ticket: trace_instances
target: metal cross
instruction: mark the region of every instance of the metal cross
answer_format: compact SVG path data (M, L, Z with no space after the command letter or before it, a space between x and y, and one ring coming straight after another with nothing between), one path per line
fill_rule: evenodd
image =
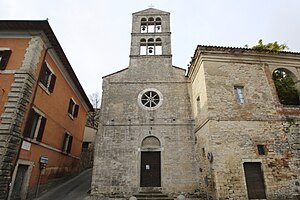
M151 3L148 7L150 8L154 8L155 6Z

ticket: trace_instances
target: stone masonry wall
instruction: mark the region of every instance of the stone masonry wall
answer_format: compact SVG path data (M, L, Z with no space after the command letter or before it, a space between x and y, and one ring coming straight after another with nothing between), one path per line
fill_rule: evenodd
M230 198L243 200L247 198L247 191L243 166L243 162L258 162L262 163L262 168L266 189L268 199L295 199L299 192L297 189L297 183L299 179L294 161L292 147L293 143L289 139L290 134L284 131L285 124L279 121L270 122L256 121L215 121L213 120L206 124L210 128L209 136L202 128L197 134L198 140L207 142L198 146L198 154L201 154L202 148L213 153L213 161L211 165L211 172L209 162L203 159L203 176L207 176L211 178L210 187L215 186L217 199L223 199ZM258 155L257 146L258 144L266 146L266 155Z
M94 169L93 173L94 177L92 189L92 193L107 196L129 196L139 191L140 183L140 167L141 145L142 140L149 135L149 130L151 130L151 136L157 137L161 142L161 163L162 169L161 173L162 179L161 186L163 192L171 194L178 194L182 192L193 192L198 188L196 182L194 162L194 157L192 153L194 141L189 126L177 125L175 122L174 125L135 125L129 124L126 126L105 126L102 136L96 146L96 155Z
M94 166L92 186L92 194L106 196L120 196L127 197L140 191L140 157L143 150L141 145L144 138L148 136L154 136L158 138L161 144L160 148L155 150L161 151L161 191L175 196L182 192L193 193L198 189L197 173L196 168L194 149L195 138L193 132L193 121L190 116L190 101L188 93L187 84L182 70L170 66L163 69L170 75L163 79L162 74L149 73L153 68L149 67L148 71L137 70L139 71L126 70L105 78L103 82L103 89L100 125L96 140ZM141 92L148 88L152 88L156 89L162 93L162 105L158 108L154 110L146 110L139 105L138 101L138 97ZM140 81L151 77L153 81Z
M255 63L251 64L239 63L215 62L204 62L206 86L207 90L208 100L209 118L232 120L238 119L251 120L263 119L267 120L271 118L280 118L277 113L275 106L276 102L271 89L267 78L265 69L263 64L259 64ZM244 86L245 104L242 105L237 102L234 92L234 86Z
M200 189L205 192L214 199L248 199L243 163L248 162L257 162L261 163L266 190L267 199L299 199L299 130L298 126L299 114L299 108L282 108L279 103L272 79L272 71L269 66L273 69L287 67L291 71L296 71L290 68L296 65L293 60L283 58L266 58L266 61L254 56L250 58L245 55L217 54L204 53L199 61L193 66L196 74L191 74L191 99L195 115L196 153L196 157L199 164L199 179ZM244 86L245 104L238 104L234 92L234 86ZM267 155L258 155L257 145L265 145ZM209 162L207 158L207 152L213 152L213 163ZM202 97L200 103L200 110L197 100L198 96ZM207 188L204 180L207 176L208 184Z
M1 116L0 133L0 150L1 154L0 167L0 199L6 199L9 189L9 185L11 181L11 176L13 172L15 163L17 158L19 146L21 141L21 128L23 124L25 115L32 91L32 88L34 84L36 79L35 75L35 71L41 54L42 48L42 40L38 37L33 37L29 43L28 47L26 51L22 65L19 70L17 70L14 76L15 79L11 86L11 90L8 95L8 99L5 105L5 109Z

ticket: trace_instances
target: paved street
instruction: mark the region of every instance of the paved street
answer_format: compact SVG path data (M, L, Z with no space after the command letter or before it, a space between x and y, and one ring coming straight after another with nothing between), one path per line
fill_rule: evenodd
M35 200L82 200L88 195L87 193L90 189L92 174L92 169L88 169L83 172L77 176L63 184L51 190L40 197Z

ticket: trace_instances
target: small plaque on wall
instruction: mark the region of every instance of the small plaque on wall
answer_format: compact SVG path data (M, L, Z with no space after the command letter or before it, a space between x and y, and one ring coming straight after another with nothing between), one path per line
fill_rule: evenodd
M28 150L29 151L31 147L31 143L27 142L28 141L23 141L22 144L21 148L25 150Z

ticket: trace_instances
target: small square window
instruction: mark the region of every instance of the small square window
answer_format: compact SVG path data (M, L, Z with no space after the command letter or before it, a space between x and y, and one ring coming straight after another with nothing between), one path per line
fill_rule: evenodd
M45 88L47 90L51 93L54 91L54 88L56 80L56 76L54 74L49 68L46 62L44 62L42 69L43 71L41 73L40 82Z
M257 145L258 154L261 155L266 155L266 152L265 145Z
M72 97L69 102L68 113L69 115L72 119L77 117L78 115L79 107L73 99Z
M238 103L243 104L245 103L244 91L244 87L242 86L235 86L234 89L236 99Z
M82 145L82 149L88 149L90 146L91 142L83 142Z

